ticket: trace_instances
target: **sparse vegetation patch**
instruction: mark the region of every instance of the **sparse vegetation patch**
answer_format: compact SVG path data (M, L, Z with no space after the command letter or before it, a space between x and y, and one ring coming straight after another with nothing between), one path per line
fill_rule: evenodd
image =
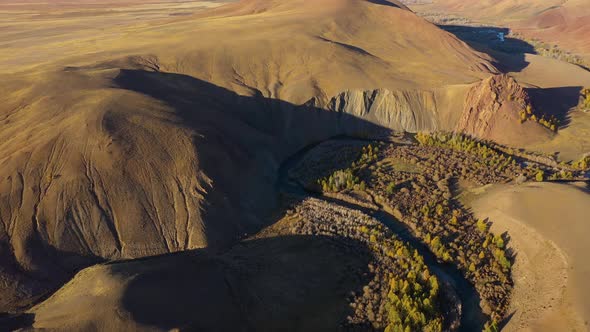
M554 115L548 116L544 114L538 114L538 112L534 112L532 106L528 105L527 107L519 112L519 119L521 124L527 121L531 121L536 122L549 129L555 132L558 130L559 125L559 121Z

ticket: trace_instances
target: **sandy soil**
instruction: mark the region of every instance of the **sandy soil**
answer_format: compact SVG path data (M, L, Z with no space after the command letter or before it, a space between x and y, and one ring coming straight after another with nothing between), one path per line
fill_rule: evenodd
M490 219L493 223L492 230L497 233L507 232L510 239L508 246L516 252L513 274L515 285L511 307L512 316L505 327L504 331L587 331L590 317L590 288L587 283L590 278L590 268L586 256L590 249L590 224L587 217L590 213L590 194L580 186L543 183L530 183L520 186L506 185L480 188L473 190L463 198L471 206L478 217Z

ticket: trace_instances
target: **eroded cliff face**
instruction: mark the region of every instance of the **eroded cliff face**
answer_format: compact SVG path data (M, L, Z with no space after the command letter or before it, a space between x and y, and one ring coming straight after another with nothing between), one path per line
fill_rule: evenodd
M439 124L436 103L436 98L434 92L430 91L421 91L417 90L409 91L392 91L384 89L377 89L366 91L346 91L331 99L328 105L329 110L350 114L356 117L373 121L379 125L395 131L399 131L416 132L422 130L431 131L439 129Z
M506 75L495 75L473 85L466 96L461 116L455 128L456 131L466 133L480 138L493 140L503 144L518 145L529 143L547 137L551 132L534 121L521 121L521 113L532 108L529 96L525 89L512 78Z

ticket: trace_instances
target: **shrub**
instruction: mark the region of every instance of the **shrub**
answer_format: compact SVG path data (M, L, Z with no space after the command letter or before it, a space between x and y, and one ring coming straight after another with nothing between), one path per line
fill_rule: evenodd
M581 91L581 100L580 104L582 109L586 110L590 110L590 88L586 88Z

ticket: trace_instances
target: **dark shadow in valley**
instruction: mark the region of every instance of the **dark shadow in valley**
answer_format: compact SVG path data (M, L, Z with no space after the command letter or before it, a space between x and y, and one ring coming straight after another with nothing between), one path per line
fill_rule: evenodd
M559 122L559 129L567 128L571 121L570 111L578 105L580 93L583 87L579 86L573 86L571 87L545 88L525 88L531 99L534 109L538 110L543 114L556 117Z
M16 331L22 329L30 328L34 322L35 315L30 313L12 314L0 313L0 331Z
M447 25L439 25L440 28L453 34L474 49L480 52L488 54L495 59L494 66L503 72L518 72L527 67L529 63L525 59L525 54L537 54L533 45L519 39L508 37L510 30L505 28L490 26L479 26Z
M16 260L12 252L0 244L0 258L4 274L11 277L5 282L17 284L20 291L29 295L21 298L15 297L15 293L11 294L3 293L3 301L8 302L12 312L22 312L36 304L48 298L79 271L83 268L105 261L90 252L80 253L63 250L42 241L39 232L34 236L27 238L26 247L32 253L30 258L37 270L33 272L23 269ZM33 324L29 314L15 315L0 312L0 331L4 331L2 327L22 324L21 328ZM7 330L17 330L17 328Z
M222 254L216 254L204 249L110 264L112 270L125 276L139 271L126 288L121 302L136 322L166 330L174 328L191 331L270 331L279 330L300 331L309 330L336 331L352 312L348 300L351 292L360 292L371 277L366 265L371 261L371 252L364 244L348 238L302 235L298 236L282 236L244 241Z

